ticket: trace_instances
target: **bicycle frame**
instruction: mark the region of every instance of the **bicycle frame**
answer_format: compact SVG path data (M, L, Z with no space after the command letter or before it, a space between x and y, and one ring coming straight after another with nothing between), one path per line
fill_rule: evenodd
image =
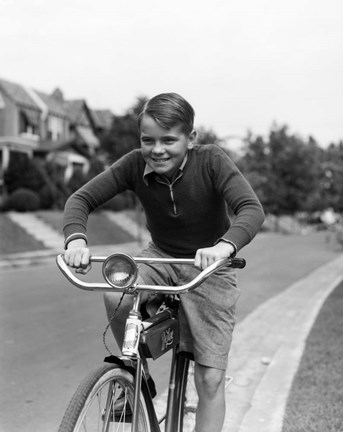
M133 409L132 432L138 432L138 415L139 396L142 385L142 378L144 384L142 389L148 390L148 386L145 379L142 364L142 359L138 349L142 324L140 312L141 292L147 291L166 294L180 294L194 289L213 273L221 267L228 265L234 268L243 268L245 265L245 260L240 258L224 258L215 262L200 273L197 277L187 284L180 286L166 286L134 284L122 287L108 283L88 283L83 281L74 275L66 264L62 254L57 256L57 265L68 280L78 288L89 291L110 292L125 292L134 295L133 307L127 319L127 323L131 320L135 326L134 343L132 349L124 349L132 346L128 340L133 335L127 330L125 334L123 346L123 351L127 353L121 357L112 356L106 360L124 366L127 370L134 371L134 398ZM178 385L183 381L178 378L184 375L188 369L189 359L180 356L177 351L178 347L174 347L171 364L166 417L165 432L173 432L176 430L175 425L176 420L174 415L176 404L180 398L178 393L181 389ZM113 254L108 257L98 256L91 257L91 262L107 263L110 258L116 259L118 257L128 259L137 267L137 263L157 263L161 264L176 263L181 264L194 265L194 259L151 258L133 257L123 254ZM154 412L154 418L150 418L151 427L157 432L161 431L160 429L151 397L149 391L149 403L152 408L149 413Z

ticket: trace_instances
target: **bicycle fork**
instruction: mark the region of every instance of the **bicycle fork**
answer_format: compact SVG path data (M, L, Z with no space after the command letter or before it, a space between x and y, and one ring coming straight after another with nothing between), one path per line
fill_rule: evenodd
M134 398L133 411L132 428L132 432L134 432L138 431L138 418L140 395L141 388L142 382L142 361L139 355L136 360L136 371L134 381Z
M182 430L183 415L180 415L183 413L184 395L184 388L187 384L187 377L189 365L189 359L177 353L179 347L175 347L173 350L170 375L168 395L166 417L165 432L173 432Z

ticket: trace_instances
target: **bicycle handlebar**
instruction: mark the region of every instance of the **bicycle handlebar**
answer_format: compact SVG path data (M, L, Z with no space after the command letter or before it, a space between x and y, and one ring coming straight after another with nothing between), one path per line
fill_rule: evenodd
M146 291L156 292L166 294L180 294L192 290L198 286L213 273L220 268L226 266L233 268L244 268L247 262L242 258L223 258L217 261L199 273L193 280L186 284L179 286L142 285L141 284L137 284L129 288L122 288L114 287L106 283L93 283L85 282L75 276L64 260L63 254L59 254L56 259L57 265L65 277L78 288L88 291L111 292L127 292L131 293L135 292ZM183 264L194 265L195 259L165 258L130 257L137 263L174 264ZM90 262L104 262L108 257L98 256L94 256L90 258Z

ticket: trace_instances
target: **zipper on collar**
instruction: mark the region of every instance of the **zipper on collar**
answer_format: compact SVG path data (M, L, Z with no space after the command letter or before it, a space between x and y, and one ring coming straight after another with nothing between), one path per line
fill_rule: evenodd
M175 215L177 214L177 210L176 205L174 198L173 189L172 184L168 184L169 188L170 196L172 201L173 207L173 211Z
M169 192L173 207L173 211L174 215L177 215L177 209L174 197L173 188L173 186L177 180L179 180L182 176L182 172L180 172L178 176L170 183L168 180L166 181L160 177L157 177L156 180L160 183L168 186L169 190Z

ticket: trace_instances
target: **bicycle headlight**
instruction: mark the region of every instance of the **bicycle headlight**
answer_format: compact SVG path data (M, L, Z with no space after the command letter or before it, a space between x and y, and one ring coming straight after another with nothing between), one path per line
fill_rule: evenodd
M103 275L106 281L112 286L116 288L127 288L133 286L136 281L138 274L137 266L133 258L128 255L120 253L116 253L111 255L104 261L103 266Z

